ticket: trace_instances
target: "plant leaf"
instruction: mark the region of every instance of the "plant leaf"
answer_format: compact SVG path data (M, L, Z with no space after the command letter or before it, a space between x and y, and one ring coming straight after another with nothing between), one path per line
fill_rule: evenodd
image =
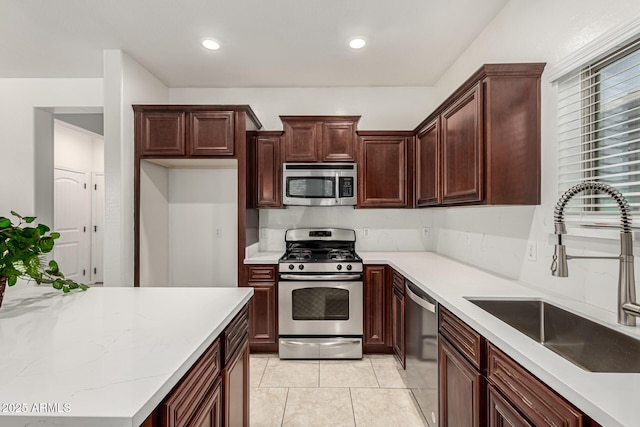
M58 263L54 260L50 260L49 262L49 266L50 268L53 272L57 272L59 269Z
M47 226L42 224L39 224L37 227L39 231L41 236L45 235L51 229Z
M36 217L24 217L24 221L27 223L33 223L31 222L35 221Z
M24 218L23 217L14 211L10 211L12 215L18 217L20 219Z
M54 247L54 243L53 238L49 237L44 237L40 240L39 245L39 247L42 252L46 253L50 252L53 248Z
M17 282L17 276L12 276L14 275L10 276L9 275L7 282L8 286L14 286Z
M0 229L2 229L7 228L11 226L11 222L8 218L4 217L0 217Z
M60 237L60 233L56 232L51 232L53 233L50 233L48 237L53 238L51 239L56 239Z

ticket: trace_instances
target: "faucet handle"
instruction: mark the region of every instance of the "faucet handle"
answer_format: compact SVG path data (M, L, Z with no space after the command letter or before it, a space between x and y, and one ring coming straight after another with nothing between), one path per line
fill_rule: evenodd
M560 277L568 277L568 269L566 249L565 245L561 244L555 244L555 251L552 259L551 270L553 276Z

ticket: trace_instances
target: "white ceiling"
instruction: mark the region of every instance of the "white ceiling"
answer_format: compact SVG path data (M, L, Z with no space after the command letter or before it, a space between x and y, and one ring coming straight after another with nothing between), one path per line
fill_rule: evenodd
M103 49L121 49L157 76L169 87L283 87L316 86L432 86L509 0L160 0L0 0L0 77L101 77ZM364 36L370 43L361 51L353 51L346 44L352 36ZM206 37L217 39L223 47L218 51L206 51L199 42Z

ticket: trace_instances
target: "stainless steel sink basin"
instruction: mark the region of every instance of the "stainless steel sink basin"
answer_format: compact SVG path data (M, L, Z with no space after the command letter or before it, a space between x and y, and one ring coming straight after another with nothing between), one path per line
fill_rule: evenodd
M470 299L468 300L534 340L553 351L567 360L584 369L593 372L628 373L640 373L640 340L638 340L541 300L496 300Z

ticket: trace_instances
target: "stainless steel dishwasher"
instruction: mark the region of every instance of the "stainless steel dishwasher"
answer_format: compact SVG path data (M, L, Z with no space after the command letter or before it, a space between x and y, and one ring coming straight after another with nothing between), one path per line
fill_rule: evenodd
M438 333L437 314L437 302L414 284L406 280L405 285L405 294L408 298L405 303L406 329L406 380L407 386L412 392L421 410L430 426L434 427L438 426L438 350L437 337Z

